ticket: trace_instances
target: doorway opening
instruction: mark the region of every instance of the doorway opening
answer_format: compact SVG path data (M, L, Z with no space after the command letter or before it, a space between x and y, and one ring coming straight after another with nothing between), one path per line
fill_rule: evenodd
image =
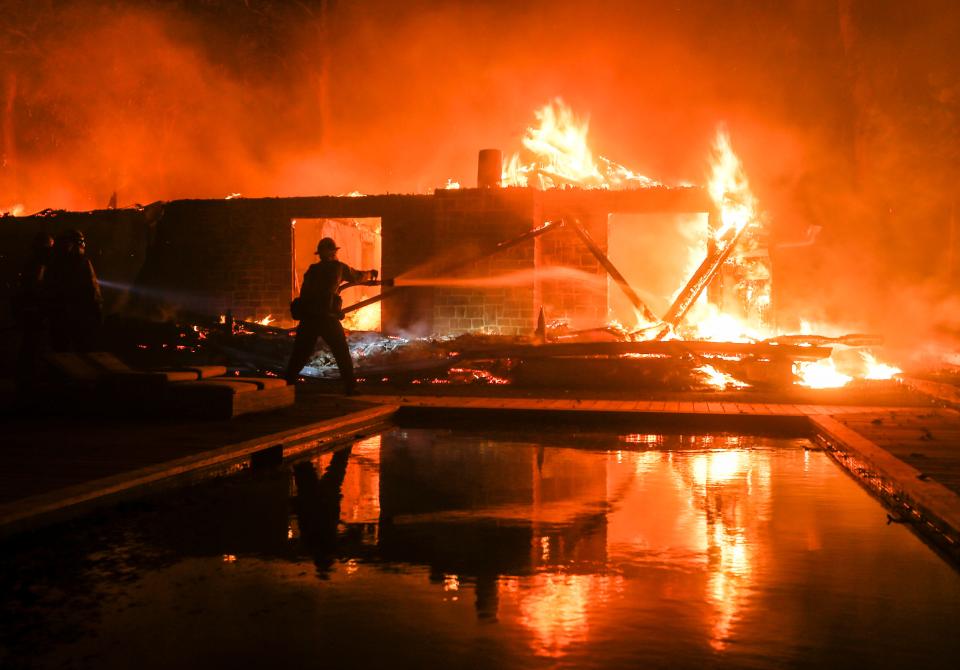
M332 237L339 247L338 260L358 270L381 269L381 221L379 217L367 218L299 218L291 221L293 236L293 252L294 293L298 296L304 274L310 266L318 260L315 253L318 242L324 237ZM381 327L380 303L375 303L349 313L342 323L347 330L379 331ZM381 288L373 286L359 286L346 289L341 293L345 307L379 294Z

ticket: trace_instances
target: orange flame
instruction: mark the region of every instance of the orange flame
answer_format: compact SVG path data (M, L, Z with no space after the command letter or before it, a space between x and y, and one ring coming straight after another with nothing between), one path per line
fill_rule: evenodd
M819 361L803 362L795 362L794 367L794 373L797 377L800 385L815 389L836 388L844 386L854 378L838 371L832 359L828 358Z
M353 331L378 331L381 326L381 304L378 302L366 306L347 314L343 322L344 328Z
M572 185L594 188L620 188L631 185L644 187L660 185L653 180L635 173L623 166L601 156L599 162L595 161L587 141L590 120L578 118L570 107L558 97L534 113L539 125L528 127L522 141L524 149L530 160L523 162L519 153L515 153L504 165L501 182L503 186L534 186L543 189Z
M522 140L523 150L515 154L504 164L502 186L534 186L543 189L573 185L590 188L656 187L661 184L601 156L595 159L588 143L589 121L576 115L559 97L535 112L537 124L528 128ZM728 133L722 128L717 131L712 149L707 190L719 214L719 224L705 233L721 248L748 225L760 226L759 208L740 159L734 151ZM778 334L758 316L770 306L769 273L758 274L745 263L740 269L753 280L747 299L750 306L741 314L724 311L708 301L705 293L692 308L678 333L671 333L667 338L685 337L718 342L747 342L764 340ZM901 370L879 362L869 353L862 351L863 365L854 370L838 370L833 360L797 363L794 370L799 384L815 388L841 387L853 379L889 379ZM698 369L706 376L707 383L721 389L743 384L737 380L707 365ZM705 246L703 236L690 245L690 273L702 263ZM726 263L744 263L735 250ZM643 339L639 331L633 331L631 337ZM616 330L623 327L611 321L610 327ZM646 323L638 315L637 324Z
M731 375L720 371L708 364L697 368L696 370L705 376L704 380L706 384L720 390L724 390L729 387L738 388L746 388L750 385L736 379Z
M838 369L836 362L832 357L817 361L809 362L797 362L794 366L794 373L797 377L800 385L812 388L841 388L855 379L878 380L887 380L902 372L899 368L879 362L874 355L866 351L858 351L860 364L852 367L848 366L842 370Z
M713 159L711 176L708 185L708 191L714 203L720 212L721 226L713 233L716 240L722 240L729 230L734 229L738 231L757 219L756 201L750 189L749 184L741 163L737 155L733 152L728 134L722 129L718 131L713 150Z

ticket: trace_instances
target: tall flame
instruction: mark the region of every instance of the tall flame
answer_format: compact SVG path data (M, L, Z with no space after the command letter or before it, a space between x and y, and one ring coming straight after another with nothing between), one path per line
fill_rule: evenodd
M522 139L523 148L506 161L502 176L502 186L531 186L544 189L568 186L609 189L660 186L657 182L601 156L594 157L588 142L589 120L578 116L559 97L534 112L537 123L527 129ZM689 312L684 323L673 336L713 341L734 342L760 341L777 335L764 317L770 303L769 270L754 263L737 246L725 263L736 264L733 275L745 278L743 286L738 285L735 304L742 302L742 310L725 310L707 301L705 292ZM740 159L733 149L729 135L722 127L717 132L712 148L707 191L718 213L718 220L708 229L706 237L721 251L742 231L746 236L740 243L755 252L757 244L744 229L750 225L760 227L759 207ZM842 386L854 379L888 379L900 370L878 362L868 352L862 352L863 364L857 370L839 369L832 359L798 363L794 370L799 384L819 388ZM707 383L718 388L738 386L742 383L708 365L699 368ZM702 237L689 246L691 272L702 263L706 246ZM638 317L637 324L645 322Z
M591 188L615 188L632 185L645 187L659 185L653 180L635 173L623 166L601 156L599 162L595 160L587 142L590 120L578 118L570 108L559 97L534 112L538 125L528 127L522 141L525 153L529 158L526 162L522 161L520 153L516 153L505 163L501 181L503 186L536 186L542 189L573 185Z
M732 149L728 134L722 128L717 134L713 149L713 158L708 189L710 196L720 213L720 227L713 233L715 239L719 241L732 229L738 231L757 218L756 201L750 189L748 181L740 160Z

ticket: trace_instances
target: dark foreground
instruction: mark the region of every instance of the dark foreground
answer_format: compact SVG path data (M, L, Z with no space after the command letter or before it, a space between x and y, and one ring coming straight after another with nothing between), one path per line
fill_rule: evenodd
M887 524L885 511L848 474L806 440L714 434L607 433L542 425L533 430L492 431L398 428L332 453L266 471L250 471L158 495L6 543L0 565L5 624L0 662L5 667L88 667L92 668L251 667L955 667L960 651L955 625L960 618L960 576L900 524Z

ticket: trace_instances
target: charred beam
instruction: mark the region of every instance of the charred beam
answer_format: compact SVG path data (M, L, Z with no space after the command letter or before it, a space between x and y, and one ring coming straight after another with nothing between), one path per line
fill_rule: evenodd
M641 312L648 322L656 322L660 320L639 297L623 276L612 263L608 257L576 219L572 219L570 224L580 238L601 265L614 280L637 310Z
M664 328L658 336L662 338L680 323L690 308L709 284L731 253L748 226L744 225L739 229L728 233L730 239L723 247L708 254L677 297L662 321L670 328Z

